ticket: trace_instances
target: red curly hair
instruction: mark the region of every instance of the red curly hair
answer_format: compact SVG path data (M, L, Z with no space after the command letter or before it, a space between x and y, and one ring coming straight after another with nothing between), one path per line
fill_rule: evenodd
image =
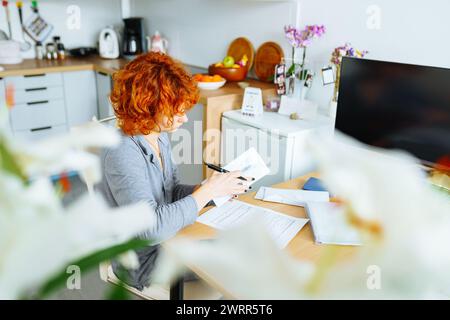
M173 122L173 117L177 114L181 114L193 107L199 101L199 93L196 84L190 75L181 64L164 54L151 52L139 56L113 75L114 86L110 98L119 126L125 134L130 135L148 134L152 131L160 131L158 124L164 116L168 117L170 126Z

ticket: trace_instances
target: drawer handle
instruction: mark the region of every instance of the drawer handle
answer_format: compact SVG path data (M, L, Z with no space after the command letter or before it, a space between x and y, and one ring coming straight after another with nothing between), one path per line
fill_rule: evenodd
M37 91L42 91L47 90L47 87L42 87L38 88L33 88L25 89L26 92Z
M42 77L46 75L47 74L34 74L32 75L24 75L25 78L34 77Z
M46 126L48 127L43 127L31 129L30 131L33 132L48 130L52 129L52 126Z
M48 100L44 100L42 101L28 102L27 105L33 105L42 104L46 104L50 102Z
M101 72L99 71L98 73L103 76L107 76L109 75L103 72Z

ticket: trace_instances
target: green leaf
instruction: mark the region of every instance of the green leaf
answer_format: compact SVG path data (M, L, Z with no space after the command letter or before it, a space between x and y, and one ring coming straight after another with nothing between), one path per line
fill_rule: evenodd
M126 284L120 279L124 279L128 278L126 273L123 269L119 269L118 272L117 277L119 281L119 285L112 286L110 292L106 295L106 299L109 300L128 300L129 298L129 294L127 290L126 290L124 286Z
M150 245L150 240L133 239L128 242L104 249L98 251L71 263L67 265L75 265L79 267L82 272L86 272L93 268L98 266L101 262L109 260L127 251L141 248ZM65 285L68 275L64 269L63 271L56 275L40 288L37 293L33 298L38 299L43 299L56 290Z
M19 177L26 184L27 180L21 169L15 160L14 157L8 149L2 138L0 136L0 167L5 171L17 177Z
M295 71L295 64L292 64L288 70L286 76L289 77L293 75Z

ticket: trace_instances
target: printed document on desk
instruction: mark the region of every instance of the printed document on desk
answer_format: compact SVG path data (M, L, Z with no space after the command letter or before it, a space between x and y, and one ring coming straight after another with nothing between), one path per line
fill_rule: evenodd
M208 211L199 217L196 221L220 230L224 230L239 226L243 224L253 217L263 221L269 233L280 248L284 248L295 236L309 220L302 218L298 218L279 213L275 211L252 205L236 200L232 200L219 207L214 208Z
M342 207L335 203L327 202L308 202L305 207L308 215L310 219L316 243L323 244L346 245L360 245L362 244L360 236L357 229L351 226L348 222L343 207Z
M307 202L329 202L329 193L325 191L312 191L302 190L284 189L265 187L261 187L255 196L255 199L257 199L270 202L274 202L304 207Z
M270 171L266 164L258 153L255 148L249 148L246 152L242 154L227 165L223 168L229 171L235 171L240 170L243 176L252 177L256 179L250 184L252 184L256 182L268 174ZM232 195L213 199L216 206L219 207L231 199Z

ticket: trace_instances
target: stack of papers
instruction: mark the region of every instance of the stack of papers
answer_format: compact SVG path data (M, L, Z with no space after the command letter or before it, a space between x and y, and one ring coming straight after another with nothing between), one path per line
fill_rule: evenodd
M270 202L274 202L292 205L300 206L304 207L307 202L329 202L329 193L325 191L311 191L301 190L281 189L266 187L261 187L255 197L257 199Z
M358 230L351 226L348 222L344 211L342 207L335 203L325 202L309 202L306 206L307 213L310 219L316 243L323 244L346 245L361 245L361 239Z
M258 153L255 148L250 148L244 153L223 168L229 171L241 171L243 176L256 178L252 183L252 184L256 182L268 174L270 171L261 157ZM232 198L232 195L212 199L218 208Z
M243 224L253 217L263 221L269 233L280 248L284 248L304 226L308 221L308 219L298 218L279 213L275 211L248 204L237 200L227 201L224 205L212 209L200 216L196 221L221 230L228 229L239 226Z

